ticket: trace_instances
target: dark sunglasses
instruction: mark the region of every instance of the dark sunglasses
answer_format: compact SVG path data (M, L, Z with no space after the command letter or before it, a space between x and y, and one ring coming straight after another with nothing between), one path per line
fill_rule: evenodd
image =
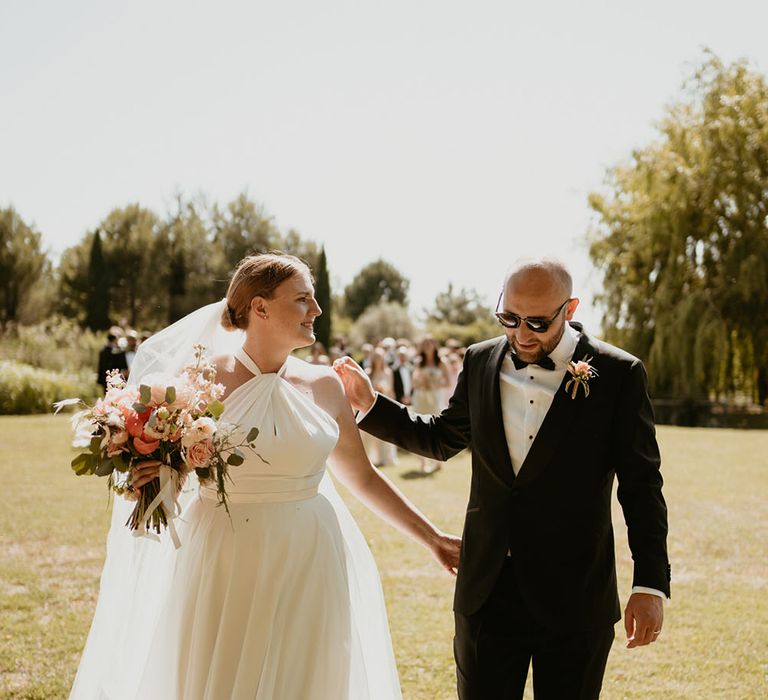
M537 333L546 333L552 323L558 316L562 310L572 299L567 298L550 318L530 317L522 317L511 312L505 311L499 312L498 309L502 299L503 291L497 302L495 315L500 323L505 327L510 328L517 328L524 322L531 331Z

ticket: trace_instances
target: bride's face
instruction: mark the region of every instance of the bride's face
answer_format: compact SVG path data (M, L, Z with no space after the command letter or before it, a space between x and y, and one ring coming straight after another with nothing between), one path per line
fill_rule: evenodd
M305 270L300 270L283 282L276 288L272 298L265 301L265 310L267 314L267 321L269 328L296 348L310 345L315 342L313 327L314 321L322 312L314 296L314 289L309 272Z

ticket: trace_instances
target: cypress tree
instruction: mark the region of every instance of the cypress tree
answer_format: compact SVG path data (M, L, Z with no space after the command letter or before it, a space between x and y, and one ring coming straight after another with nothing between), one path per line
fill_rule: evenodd
M108 329L110 325L109 314L109 270L103 254L100 232L96 230L91 246L87 279L87 293L85 325L93 331Z
M187 266L183 249L179 246L178 250L172 252L169 274L169 315L168 322L172 323L180 319L184 314L183 304L186 291Z
M316 319L315 324L315 333L317 340L323 344L327 350L330 346L331 338L331 293L326 255L325 251L323 246L320 253L316 273L316 286L315 293L317 301L323 312L321 316Z

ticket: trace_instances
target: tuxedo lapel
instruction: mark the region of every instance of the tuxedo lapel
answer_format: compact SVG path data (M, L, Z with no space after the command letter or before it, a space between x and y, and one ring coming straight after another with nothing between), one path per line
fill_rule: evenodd
M493 349L486 365L483 386L490 387L490 400L484 400L479 403L486 413L483 420L483 424L489 427L485 433L486 439L491 443L490 448L494 457L494 463L499 465L498 477L511 486L515 478L504 428L500 387L500 373L502 364L508 349L508 341L504 336Z
M582 409L583 392L579 392L576 399L572 399L569 393L565 391L565 385L572 377L567 371L553 399L551 406L523 463L515 480L514 488L519 488L533 479L548 465L563 440L570 431L577 409ZM596 352L586 335L582 334L573 353L573 358L578 361L587 355L591 356Z

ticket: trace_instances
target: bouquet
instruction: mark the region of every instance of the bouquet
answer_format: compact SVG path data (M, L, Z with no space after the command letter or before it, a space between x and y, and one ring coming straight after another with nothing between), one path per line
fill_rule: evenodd
M78 404L85 407L71 418L75 434L74 446L89 448L73 458L71 465L76 474L107 477L109 490L137 502L126 524L138 536L168 528L175 546L181 546L172 521L180 513L177 498L186 475L194 469L201 482L215 483L219 503L229 512L226 489L229 467L241 465L245 459L241 447L254 451L253 443L259 435L258 427L251 428L245 437L235 441L237 426L227 425L220 421L224 406L220 399L224 392L224 386L215 382L216 368L206 359L203 345L194 345L195 363L186 366L177 377L150 376L138 387L128 385L116 369L108 374L106 396L89 407L80 399L68 399L54 404L57 412L64 406ZM144 485L137 495L132 485L132 467L139 462L150 459L161 461L159 477Z

